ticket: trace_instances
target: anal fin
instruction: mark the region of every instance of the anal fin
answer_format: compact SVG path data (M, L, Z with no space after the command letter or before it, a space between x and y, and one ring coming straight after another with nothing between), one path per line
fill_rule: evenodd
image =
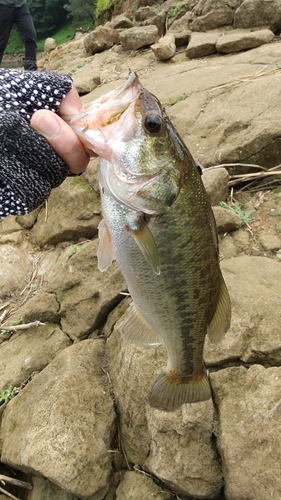
M221 283L217 306L214 314L212 319L207 327L207 333L209 337L210 342L215 343L219 342L223 337L226 331L229 329L231 317L231 303L228 291L222 275L221 276Z
M155 347L161 344L161 338L158 334L147 322L143 316L133 302L130 306L125 314L125 318L121 333L123 340L129 343L133 343L135 345Z

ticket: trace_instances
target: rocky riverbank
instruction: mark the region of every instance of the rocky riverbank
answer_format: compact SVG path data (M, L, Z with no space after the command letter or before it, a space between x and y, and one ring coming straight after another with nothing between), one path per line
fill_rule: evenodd
M1 417L0 449L1 455L0 474L12 477L15 473L34 486L30 491L5 485L17 498L32 500L172 500L178 499L279 500L281 495L279 430L280 410L272 411L281 397L281 331L280 327L281 237L281 199L280 176L249 165L271 169L279 165L281 156L280 87L280 43L275 18L281 2L228 1L229 24L205 26L203 22L218 22L225 2L189 2L190 10L173 22L187 23L184 29L174 27L175 41L184 30L190 31L186 45L179 45L170 59L160 60L152 47L125 48L119 39L109 48L89 55L83 37L48 52L40 59L40 67L71 74L84 102L97 97L120 84L127 77L129 67L137 71L143 84L160 99L171 119L193 154L205 167L224 166L207 170L203 177L216 217L220 243L221 266L232 300L232 321L230 330L220 344L213 346L207 340L204 355L213 390L213 400L185 406L170 415L148 407L147 395L153 381L166 363L164 348L148 349L124 344L120 335L123 314L130 300L126 295L126 285L116 263L105 274L97 270L97 228L101 215L97 178L97 161L93 159L85 175L69 178L52 192L47 205L23 217L10 217L0 222L0 278L1 282L0 389L10 391L11 399L0 406ZM228 54L216 50L220 38L239 29L245 41L245 33L255 33L262 29L273 33L272 39L254 48L246 47ZM254 25L237 27L239 9L251 12L253 4L259 4ZM206 46L206 37L212 38L212 53L193 58L187 56L188 45ZM147 20L133 21L126 11L122 13L134 26L114 28L114 18L105 28L118 32L152 26ZM157 12L160 18L167 9L164 26L173 29L167 12L176 4L167 0ZM263 179L249 183L241 174L254 172ZM263 9L270 4L274 7L270 20ZM264 22L261 26L258 16L262 11Z

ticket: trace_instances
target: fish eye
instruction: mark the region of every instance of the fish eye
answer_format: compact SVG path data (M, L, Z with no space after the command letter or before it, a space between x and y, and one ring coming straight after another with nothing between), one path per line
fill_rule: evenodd
M144 122L144 127L147 129L145 130L151 134L157 134L160 132L162 125L162 120L160 116L155 114L151 114L147 116L146 115Z

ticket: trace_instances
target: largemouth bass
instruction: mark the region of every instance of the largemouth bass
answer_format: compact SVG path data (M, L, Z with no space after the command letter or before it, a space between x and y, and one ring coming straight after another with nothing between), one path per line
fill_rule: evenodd
M86 145L94 150L100 157L99 178L103 217L99 227L98 266L104 272L115 258L126 280L133 302L126 315L122 334L124 339L140 345L156 345L163 342L167 350L168 362L166 367L156 380L149 394L149 404L159 410L170 411L178 409L182 404L203 401L211 398L211 390L203 360L204 340L207 332L212 343L220 340L230 325L230 298L220 269L216 228L212 210L195 161L168 118L158 99L144 88L134 72L130 72L128 80L121 86L89 104L80 115L65 118Z

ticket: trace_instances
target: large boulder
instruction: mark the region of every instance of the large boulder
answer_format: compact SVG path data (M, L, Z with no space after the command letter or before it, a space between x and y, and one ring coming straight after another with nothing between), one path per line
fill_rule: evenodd
M87 54L93 54L98 53L111 48L111 47L119 42L119 38L118 31L109 27L103 26L99 26L93 31L84 37L84 46Z
M275 32L281 29L281 0L244 0L238 9L236 10L234 18L234 27L239 28L249 28L262 26L263 27L268 27Z
M119 34L120 42L122 46L125 50L136 50L146 46L149 46L158 41L159 37L159 33L157 27L154 25L148 25L150 26L137 27L133 27L123 31Z
M114 407L106 374L102 370L105 363L103 340L87 340L65 349L13 399L9 403L3 415L1 431L2 450L1 461L32 475L42 475L64 490L81 498L91 497L91 500L102 500L106 494L111 468L112 455L109 451L115 430L115 416Z

